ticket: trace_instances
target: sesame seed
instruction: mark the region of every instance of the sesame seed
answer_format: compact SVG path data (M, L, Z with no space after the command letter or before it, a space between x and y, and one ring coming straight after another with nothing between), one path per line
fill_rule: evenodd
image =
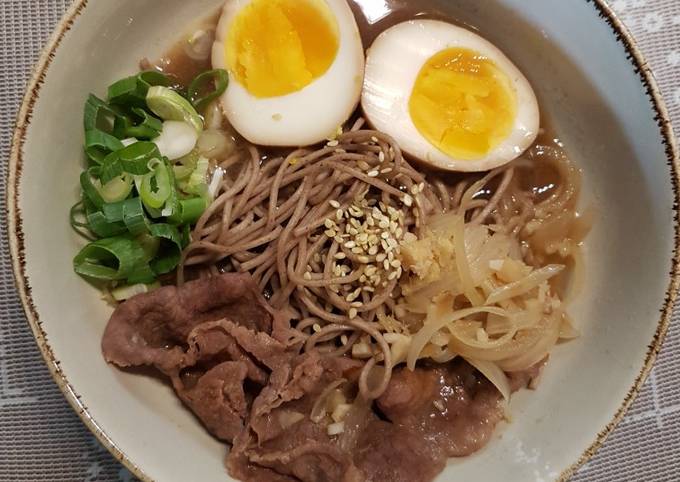
M321 326L317 323L316 322L313 326L313 330L316 332L320 332L321 330Z
M369 263L370 260L369 257L365 256L359 256L358 259L359 262L365 264Z
M356 247L356 243L353 241L347 241L344 245L346 248L350 249Z
M377 268L373 265L368 265L365 270L365 272L367 276L371 276L375 274L377 272Z
M365 171L367 171L370 169L370 165L366 162L362 160L361 160L357 162L357 166L361 169Z
M356 302L352 302L351 305L352 307L359 308L363 307L363 303L359 301L354 301Z
M385 158L385 153L382 151L381 151L378 156L379 162L384 162Z
M384 261L386 259L387 255L385 253L381 253L376 256L376 261L380 263Z
M332 229L327 229L329 230L324 231L324 233L328 238L332 238L336 237L337 233L336 231Z
M343 217L343 211L340 209L338 209L335 214L335 217L337 221L341 221Z
M397 259L395 259L390 263L393 268L399 268L401 265L401 261Z
M378 138L376 136L372 136L371 139L372 142L377 143L378 143Z
M374 170L367 173L368 177L372 177L370 178L377 177L379 175L379 171L378 170Z
M413 185L412 187L411 185L410 191L413 195L417 195L419 193L419 189L418 185Z
M389 270L390 266L390 264L389 260L385 259L383 262L383 266L386 271Z
M324 223L325 227L330 229L335 227L336 226L334 222L333 221L329 219L325 219Z
M348 342L348 338L345 334L341 335L340 340L342 345L346 345Z
M413 203L413 198L408 194L406 194L403 198L403 202L407 207L411 207Z
M359 232L355 227L349 227L348 231L352 236L356 236Z
M349 311L348 313L348 317L351 319L356 318L357 316L357 309L352 307Z
M418 186L419 192L422 193L424 191L425 187L425 186L424 182L421 182Z
M386 219L381 219L378 225L381 229L385 229L389 228L389 221Z
M388 277L388 280L391 281L397 278L397 272L395 271L393 272L391 272Z
M334 255L334 257L335 259L340 260L347 258L346 257L345 253L341 252L339 252Z
M395 252L391 251L387 253L387 259L391 264L395 258L394 257L394 253Z
M339 145L339 141L337 140L332 140L327 143L328 148L329 147L335 147Z
M364 283L368 280L367 276L363 274L362 274L359 279L359 282Z
M374 256L376 255L378 251L378 247L376 246L371 246L368 251L368 254L372 256Z
M400 227L396 230L395 234L397 238L401 238L403 233L403 229Z
M335 235L333 239L335 239L333 240L339 244L342 244L343 242L343 238L341 236L337 235Z
M391 173L393 169L391 168L385 168L381 170L380 171L381 174L386 174Z
M362 248L359 246L358 246L351 249L352 253L357 254L363 254L364 252L363 248Z
M329 203L333 208L340 208L341 205L340 204L337 200L330 200Z
M312 278L312 276L310 272L308 271L306 271L303 276L304 279L307 280L311 280Z

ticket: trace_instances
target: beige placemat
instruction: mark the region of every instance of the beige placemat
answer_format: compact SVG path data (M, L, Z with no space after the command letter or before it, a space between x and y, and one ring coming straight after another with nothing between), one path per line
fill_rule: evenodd
M3 195L0 201L2 224L0 231L0 481L129 481L134 479L97 442L71 410L49 375L27 325L13 284L5 225L5 200ZM663 481L680 480L680 372L675 369L680 361L680 312L677 306L669 333L659 359L643 390L624 420L593 459L573 479L580 481ZM6 185L6 166L12 129L16 113L30 70L47 38L69 5L70 0L0 0L0 160L2 167L0 178L0 192L4 193ZM616 0L611 3L635 35L655 72L669 107L676 127L680 125L680 0Z

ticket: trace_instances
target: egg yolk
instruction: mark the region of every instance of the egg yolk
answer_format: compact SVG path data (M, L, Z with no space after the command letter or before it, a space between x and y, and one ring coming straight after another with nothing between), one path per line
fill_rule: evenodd
M339 46L339 35L337 21L324 0L253 0L237 14L231 25L226 46L226 61L232 76L254 96L261 98L282 96L301 90L324 74L331 66L337 54Z
M492 60L472 50L463 48L449 48L434 55L423 66L416 80L409 102L410 115L418 131L433 145L446 154L457 159L473 160L482 158L500 144L511 133L516 113L516 96L509 78Z

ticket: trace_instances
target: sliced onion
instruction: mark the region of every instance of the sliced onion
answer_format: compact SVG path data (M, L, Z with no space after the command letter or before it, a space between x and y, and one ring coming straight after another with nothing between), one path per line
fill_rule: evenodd
M348 381L343 378L341 378L330 383L321 393L315 402L310 413L310 419L315 423L320 423L327 414L327 399L334 390Z
M459 216L454 224L454 237L455 259L462 286L462 290L473 306L479 306L483 304L484 300L476 288L473 283L471 272L465 244L465 234L464 219Z
M548 324L547 328L538 339L537 343L532 346L513 358L505 360L499 361L500 368L508 372L525 370L537 363L547 356L552 348L558 341L562 317L560 312L552 314L548 319Z
M466 361L486 377L499 391L503 396L506 401L509 401L511 393L511 389L509 381L503 370L501 370L497 364L489 361L470 358L465 358Z
M524 278L500 287L490 294L486 301L487 304L493 304L524 294L540 285L542 283L553 277L563 271L565 267L564 265L548 265L534 271Z

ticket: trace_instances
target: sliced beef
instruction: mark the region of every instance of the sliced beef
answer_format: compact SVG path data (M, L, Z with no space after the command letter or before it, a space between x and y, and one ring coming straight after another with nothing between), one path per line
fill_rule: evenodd
M196 415L214 436L230 442L244 429L251 403L261 388L267 384L271 370L280 365L287 365L294 352L287 352L287 346L270 335L277 324L285 334L285 323L266 303L258 293L258 288L248 275L227 274L222 276L190 282L179 288L165 287L150 293L137 296L120 305L113 314L106 329L102 343L103 352L107 361L123 367L152 365L169 377L179 397Z
M248 429L236 439L227 463L231 475L242 480L266 480L271 471L289 478L284 480L319 481L345 481L350 482L363 480L363 476L354 465L350 452L343 449L339 436L329 436L327 432L328 421L314 422L310 417L314 403L331 383L341 378L356 379L358 364L350 359L322 357L313 352L296 357L289 365L283 365L275 370L270 377L270 384L264 388L253 404Z
M379 398L377 404L384 415L395 424L412 430L424 439L431 441L438 445L448 457L468 455L480 449L489 439L496 425L503 417L502 397L495 387L471 366L462 360L443 365L418 368L412 372L406 369L401 369L395 372L386 392Z
M271 333L272 329L273 313L260 294L257 286L249 275L228 274L190 282L180 287L166 286L152 292L136 296L118 306L107 325L102 342L102 348L105 359L122 367L152 365L167 374L174 373L177 366L183 364L183 355L190 332L201 323L226 318L241 326L260 332Z

